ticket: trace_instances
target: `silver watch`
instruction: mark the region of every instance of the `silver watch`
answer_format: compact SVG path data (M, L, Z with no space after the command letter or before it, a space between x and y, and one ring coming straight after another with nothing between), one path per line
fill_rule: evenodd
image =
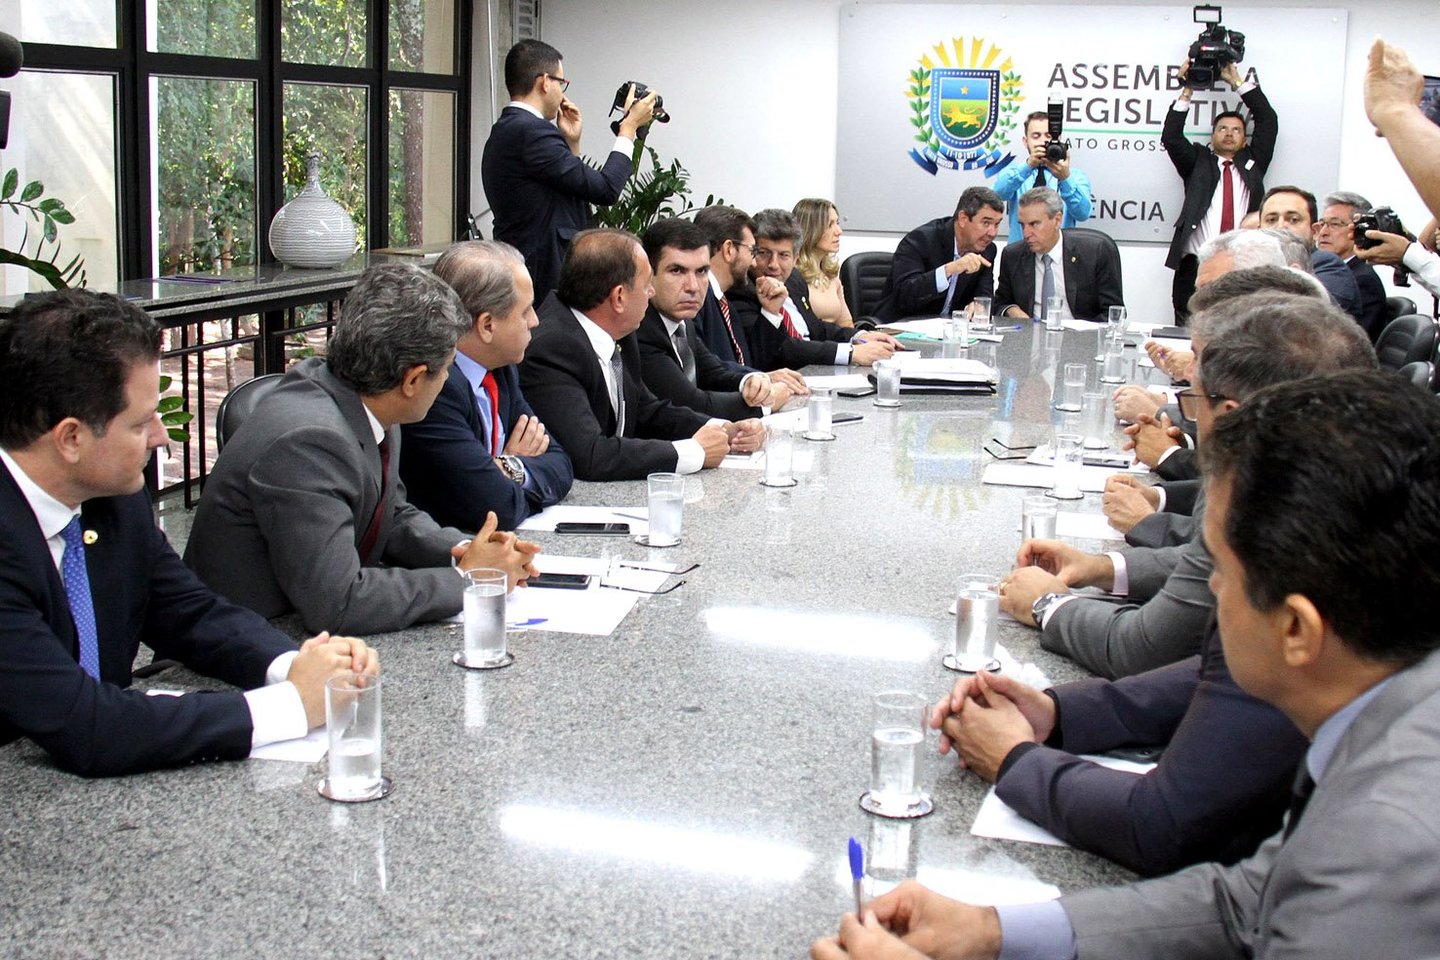
M523 463L519 457L512 455L503 455L496 459L502 471L511 481L522 485L527 477Z
M1036 626L1043 628L1045 613L1064 595L1052 592L1041 595L1032 605L1031 614Z

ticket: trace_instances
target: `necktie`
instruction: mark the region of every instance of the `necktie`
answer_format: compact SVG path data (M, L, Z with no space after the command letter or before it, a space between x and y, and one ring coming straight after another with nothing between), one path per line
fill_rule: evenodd
M800 335L796 327L791 318L788 310L782 306L781 317L782 315L782 328L788 337L794 339L799 339Z
M487 370L486 374L482 379L482 386L489 400L491 415L491 447L492 457L499 457L501 450L501 428L498 404L498 385L493 372Z
M1309 773L1307 765L1302 759L1293 788L1292 798L1285 824L1282 840L1287 840L1294 830L1305 809L1316 786L1315 782Z
M1055 295L1055 280L1052 267L1054 261L1049 253L1042 255L1043 273L1041 295L1041 318L1048 318L1048 311L1050 299Z
M957 285L959 273L950 276L945 298L940 313L941 316L948 317L951 311L951 305Z
M76 628L79 644L79 662L83 670L94 679L99 679L98 645L97 628L80 525L80 516L76 514L62 531L65 546L62 554L61 569L68 602Z
M1227 160L1222 163L1222 209L1220 225L1221 232L1228 232L1234 229L1234 191L1232 175L1233 162Z
M623 388L624 378L624 371L620 345L617 343L611 358L610 363L614 387L613 400L616 417L616 427L615 436L624 436L625 420L625 405Z
M361 541L358 551L362 566L369 562L379 536L388 497L388 470L390 459L390 446L387 437L379 442L379 446L381 485L380 496Z
M1037 174L1032 189L1046 186L1045 173L1044 168L1037 168Z
M728 299L723 296L719 296L718 301L724 323L731 343L736 355L736 361L741 364L745 364L745 358L733 329Z
M689 344L685 326L681 322L672 335L672 342L683 372L688 381L692 384L696 384L696 363L694 354Z

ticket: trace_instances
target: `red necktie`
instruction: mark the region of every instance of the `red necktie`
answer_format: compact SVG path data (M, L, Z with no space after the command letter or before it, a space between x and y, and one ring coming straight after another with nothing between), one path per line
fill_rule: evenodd
M390 458L390 448L387 437L378 444L381 470L381 485L380 496L361 541L358 551L362 566L367 564L375 547L381 527L387 501L388 487L388 469Z
M1234 192L1232 174L1232 162L1228 160L1222 163L1222 178L1223 182L1222 197L1222 211L1220 225L1221 232L1228 232L1234 229Z
M492 456L496 457L500 456L500 417L498 407L498 386L493 372L487 370L486 374L482 379L482 386L485 391L490 403L491 413L491 444Z
M719 305L729 338L736 355L736 361L741 364L745 364L745 359L737 338L734 333L731 318L730 309L727 298L723 295L718 298Z
M791 319L788 311L782 305L782 328L790 339L800 339L800 334Z

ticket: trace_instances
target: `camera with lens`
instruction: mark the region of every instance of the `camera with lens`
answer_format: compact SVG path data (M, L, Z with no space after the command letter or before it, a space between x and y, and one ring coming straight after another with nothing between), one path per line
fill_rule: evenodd
M1063 131L1063 103L1047 103L1047 127L1048 139L1044 145L1046 162L1057 163L1067 160L1071 143L1060 139Z
M1376 231L1403 236L1413 242L1415 238L1405 230L1399 216L1387 205L1362 213L1357 212L1353 218L1353 243L1357 249L1370 249L1380 245L1384 241L1368 239L1365 235L1366 231ZM1396 264L1394 268L1394 283L1398 286L1409 286L1409 270L1402 264Z
M1196 5L1193 9L1194 22L1204 25L1198 37L1191 45L1188 52L1190 64L1185 83L1192 89L1214 89L1224 68L1243 60L1245 51L1245 36L1240 32L1228 29L1221 24L1222 9L1218 6Z
M627 81L621 84L615 95L609 115L613 115L619 110L622 120L626 112L626 100L632 86L634 90L634 100L638 101L649 93L649 87L643 83L635 81ZM653 121L663 123L670 122L670 116L663 108L663 99L657 93L653 111ZM637 129L636 138L643 143L652 124L648 123ZM610 124L613 133L619 135L620 119L615 119Z

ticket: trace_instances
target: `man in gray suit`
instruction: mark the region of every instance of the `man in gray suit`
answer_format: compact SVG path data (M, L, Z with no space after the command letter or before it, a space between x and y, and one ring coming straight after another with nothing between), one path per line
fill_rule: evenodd
M1021 545L1016 568L1002 585L1001 607L1021 622L1042 627L1042 646L1071 658L1099 675L1113 679L1164 666L1199 652L1214 600L1208 585L1212 564L1203 542L1197 538L1183 545L1153 548L1129 547L1099 555L1086 554L1058 540L1031 540ZM1281 294L1256 294L1222 302L1190 318L1196 344L1222 344L1232 331L1246 328L1246 309L1257 310L1267 321L1252 332L1267 344L1258 355L1230 356L1222 367L1200 376L1180 397L1182 415L1195 420L1202 440L1212 420L1243 404L1251 393L1270 384L1338 370L1376 367L1375 355L1367 339L1341 312L1318 299ZM1072 588L1096 586L1140 604L1117 605L1107 600L1075 597ZM1197 497L1192 514L1200 524L1205 508L1203 495Z
M446 380L458 338L473 322L455 292L441 280L416 267L394 264L369 268L346 298L329 344L327 359L311 358L296 365L250 415L227 444L207 482L187 545L185 560L215 591L270 618L296 610L308 630L318 623L346 633L376 634L454 615L461 610L463 581L458 570L487 567L504 569L516 583L534 571L528 563L538 548L497 530L493 511L473 539L458 529L442 527L408 503L398 475L400 424L422 420Z
M1440 954L1440 911L1435 910L1435 864L1440 858L1440 809L1432 795L1440 770L1440 640L1432 609L1440 581L1440 403L1432 394L1403 387L1389 374L1357 371L1270 387L1218 422L1207 443L1209 506L1203 532L1214 556L1219 623L1227 662L1241 688L1278 706L1310 741L1284 827L1251 857L1232 866L1201 864L1170 876L1120 887L1082 891L1046 903L990 908L953 902L910 881L871 903L863 922L846 914L838 937L815 942L810 953L817 960L842 958L967 957L1281 958L1432 957Z

